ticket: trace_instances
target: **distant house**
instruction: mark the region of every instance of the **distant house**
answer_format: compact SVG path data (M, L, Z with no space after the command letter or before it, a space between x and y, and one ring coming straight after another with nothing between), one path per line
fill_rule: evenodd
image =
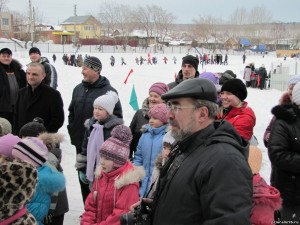
M241 38L239 41L240 47L242 48L246 47L250 47L252 44L250 40L245 38Z
M101 34L101 27L100 23L97 19L90 15L86 16L72 16L67 19L60 24L62 28L62 30L69 32L75 33L74 39L73 42L77 42L82 39L99 39L99 38Z
M13 18L12 14L11 14L7 12L0 12L0 37L5 38L12 38L14 37L13 26Z

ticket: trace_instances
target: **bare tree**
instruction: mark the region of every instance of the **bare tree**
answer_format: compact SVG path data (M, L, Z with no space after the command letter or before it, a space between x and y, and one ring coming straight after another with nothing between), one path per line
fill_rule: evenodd
M139 28L140 29L146 32L146 39L144 45L146 47L148 47L150 38L154 36L155 25L154 20L153 11L155 10L155 6L150 6L148 5L144 7L139 6L133 13L132 15L134 20Z
M161 8L162 7L154 6L152 7L153 15L153 19L155 26L155 36L159 38L162 42L163 41L170 31L170 30L173 25L174 21L176 17L171 13L169 13Z
M272 13L269 11L263 6L256 6L251 9L248 15L248 22L249 24L253 24L270 23L272 20Z
M201 42L207 43L210 40L208 39L214 38L215 42L217 40L218 34L217 26L218 24L222 24L222 20L220 19L215 18L211 16L206 16L208 17L199 17L199 19L198 20L194 20L194 22L196 25L194 32L199 38Z
M129 7L124 5L120 5L115 9L116 17L117 27L120 33L121 37L121 42L123 46L124 51L126 50L126 46L128 43L129 38L129 34L133 29L131 13L132 15L132 9Z
M0 12L7 11L8 10L7 5L8 0L0 0Z
M286 29L283 23L279 23L278 21L278 23L274 22L271 27L270 34L270 36L274 38L275 42L275 49L277 49L277 45L279 42L279 40L284 38L285 36L286 38Z
M239 8L235 9L233 13L231 15L229 21L229 23L233 24L242 25L240 24L245 24L247 22L248 14L247 10L244 8Z
M108 36L112 34L115 30L116 29L117 17L116 9L118 6L118 5L115 1L111 0L112 1L106 1L102 4L101 5L98 15L99 18L101 22L101 24L104 29L104 36Z

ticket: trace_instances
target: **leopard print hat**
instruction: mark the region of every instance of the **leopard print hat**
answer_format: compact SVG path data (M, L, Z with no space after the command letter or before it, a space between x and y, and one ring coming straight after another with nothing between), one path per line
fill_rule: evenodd
M26 162L21 161L15 158L12 159L4 155L0 155L0 222L1 222L16 214L19 210L23 208L25 205L31 198L35 191L36 186L37 182L37 171L35 167L30 164ZM32 214L27 211L24 215L16 220L13 224L36 224L36 221Z

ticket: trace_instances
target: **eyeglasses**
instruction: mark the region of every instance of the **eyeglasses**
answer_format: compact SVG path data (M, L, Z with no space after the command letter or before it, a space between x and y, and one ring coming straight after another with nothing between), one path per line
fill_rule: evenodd
M167 102L167 110L172 112L173 113L178 113L179 110L186 109L195 109L198 107L192 106L181 106L177 104L172 104L171 102Z

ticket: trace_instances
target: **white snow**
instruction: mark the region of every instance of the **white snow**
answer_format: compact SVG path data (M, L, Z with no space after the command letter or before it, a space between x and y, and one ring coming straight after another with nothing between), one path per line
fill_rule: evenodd
M124 118L126 125L129 125L132 118L135 112L129 104L129 100L133 84L134 84L140 106L148 94L148 89L153 83L158 81L168 83L174 80L174 76L180 69L182 60L178 60L175 66L171 59L175 55L177 59L181 59L185 54L151 54L151 57L156 56L158 60L158 65L149 65L145 64L141 66L135 64L135 57L140 57L147 58L147 53L141 54L132 53L122 54L113 54L116 59L115 67L111 67L109 63L109 59L112 53L97 53L91 55L99 57L103 65L102 75L106 76L114 87L118 90L123 109ZM76 170L74 166L76 155L75 147L71 145L67 130L68 118L68 107L70 103L73 89L82 79L81 68L68 66L64 65L61 59L63 54L57 54L57 60L55 64L59 76L58 85L58 89L61 93L64 101L65 122L59 132L65 135L65 141L62 145L63 155L62 164L67 181L67 188L70 210L65 216L65 224L70 225L74 225L79 224L79 217L84 211ZM246 100L255 112L257 120L254 132L259 142L259 146L263 152L263 166L260 174L269 182L270 170L270 163L268 158L267 151L263 144L263 134L272 116L270 112L271 108L277 104L282 92L277 90L263 90L248 88L248 96ZM203 70L199 65L199 71L216 72L223 72L228 69L232 70L237 74L238 78L242 78L242 72L246 64L242 64L242 55L228 55L228 66L220 65L206 65ZM271 63L276 62L283 62L282 58L277 59L274 53L270 53L263 58L261 55L253 55L247 56L246 63L254 62L256 67L264 63L268 72L271 68ZM19 60L24 66L30 62L27 52L14 52L13 57ZM123 82L131 68L135 71L130 76L126 85ZM164 64L162 59L165 55L169 59L168 64ZM121 57L124 57L127 66L121 66ZM47 56L52 63L52 53L41 55ZM84 56L87 52L78 52ZM294 59L286 59L291 62Z

